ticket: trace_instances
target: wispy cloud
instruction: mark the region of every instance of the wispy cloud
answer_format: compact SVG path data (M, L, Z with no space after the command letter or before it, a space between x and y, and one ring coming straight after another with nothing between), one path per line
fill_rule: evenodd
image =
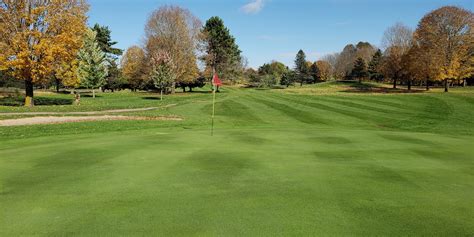
M242 7L241 9L244 13L249 14L256 14L260 12L263 8L265 4L265 0L252 0L252 1Z

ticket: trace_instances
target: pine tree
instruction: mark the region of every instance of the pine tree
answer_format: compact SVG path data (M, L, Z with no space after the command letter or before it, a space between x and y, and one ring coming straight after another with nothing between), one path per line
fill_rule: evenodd
M314 82L322 81L321 80L321 74L319 69L317 63L313 63L309 69L309 73L312 78L313 78Z
M114 41L112 41L111 36L111 30L106 26L100 26L99 24L95 24L92 30L96 32L96 40L101 50L106 54L111 57L115 56L119 56L123 54L123 50L116 48L112 47L118 43Z
M241 51L235 41L235 38L230 33L229 29L225 27L223 20L218 17L211 17L206 23L203 29L203 33L205 37L206 49L206 56L203 57L203 60L206 64L208 70L216 70L220 77L227 80L233 80L244 71L240 63L242 63Z
M382 52L379 48L374 55L369 63L368 68L368 74L370 79L372 80L379 81L382 79L383 79L383 75L380 71L380 67L382 58Z
M285 73L282 76L280 83L280 85L284 85L284 86L288 87L293 84L296 76L294 72L295 71L289 71Z
M306 80L307 80L308 76L309 70L306 59L306 56L303 50L299 50L299 51L296 56L295 63L295 70L297 78L296 80L300 83L300 85L301 87Z
M79 79L81 80L81 85L87 88L92 89L93 93L93 98L95 98L95 89L105 85L106 81L105 79L108 73L107 68L107 62L105 53L100 49L96 40L96 33L92 30L88 30L85 37L84 42L83 48L79 51L78 56L79 63L78 72Z
M357 79L359 79L359 83L361 83L363 78L367 76L367 67L365 62L363 58L360 57L355 61L353 70L352 71L352 76Z

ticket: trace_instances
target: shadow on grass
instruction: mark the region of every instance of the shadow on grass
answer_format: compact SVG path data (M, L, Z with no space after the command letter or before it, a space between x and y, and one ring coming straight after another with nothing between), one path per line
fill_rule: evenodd
M142 99L147 100L161 100L160 96L155 97L149 96L145 97L142 97Z
M35 97L34 100L34 104L37 106L58 105L72 105L73 103L73 99L50 98L42 97ZM0 98L0 106L23 106L24 104L24 97L3 97L5 98Z
M360 83L356 81L340 81L339 83L350 87L346 90L342 90L342 92L351 93L371 93L392 94L414 93L421 93L425 92L425 90L419 89L414 89L412 88L411 90L398 88L394 89L395 88L384 87L376 84L368 83Z
M89 98L93 98L93 95L91 94L81 94L81 97ZM96 94L95 97L96 98L101 98L102 96Z

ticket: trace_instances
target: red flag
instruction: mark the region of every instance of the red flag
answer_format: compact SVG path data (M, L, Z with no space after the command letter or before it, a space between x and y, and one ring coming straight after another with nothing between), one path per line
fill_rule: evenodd
M222 86L222 83L217 74L214 74L212 82L213 86Z

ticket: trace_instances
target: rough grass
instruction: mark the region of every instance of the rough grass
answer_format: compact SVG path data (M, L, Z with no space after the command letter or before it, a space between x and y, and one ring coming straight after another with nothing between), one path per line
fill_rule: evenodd
M328 85L336 91L321 93L319 86L306 87L316 91L293 92L284 90L248 90L227 87L218 96L215 137L210 137L211 94L202 93L167 97L164 102L144 98L154 95L125 93L104 94L98 99L84 98L82 106L37 106L34 111L61 111L134 108L160 106L165 103L178 105L161 110L125 114L148 116L173 114L183 117L185 121L110 121L70 124L0 128L0 236L37 235L44 236L95 235L227 236L231 235L252 236L304 235L329 236L339 235L362 236L471 236L474 232L474 147L474 94L468 89L455 90L451 93L381 94L344 92L349 85L339 85ZM3 112L26 111L26 108L0 107ZM68 95L49 95L48 98L66 98Z

